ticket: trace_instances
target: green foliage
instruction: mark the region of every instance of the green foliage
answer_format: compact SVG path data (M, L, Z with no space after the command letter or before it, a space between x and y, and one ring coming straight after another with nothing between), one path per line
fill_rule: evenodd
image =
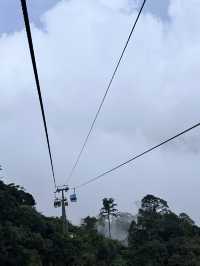
M96 217L92 217L88 216L82 220L82 227L87 231L96 231L97 227L97 221L98 221Z
M140 211L142 211L150 213L159 213L163 214L169 212L169 208L167 202L164 200L160 198L156 197L153 195L148 195L144 197L141 202L141 207Z
M166 201L152 195L148 195L142 199L141 208L139 209L137 221L133 221L129 229L128 247L122 246L118 241L114 241L98 234L96 226L98 220L94 217L86 217L82 222L81 226L74 226L69 223L69 228L70 234L62 235L62 221L58 218L46 217L36 211L34 198L22 188L13 184L6 185L0 181L0 265L3 266L200 266L200 229L188 215L184 213L177 215L170 210ZM118 212L116 208L116 204L113 199L104 199L101 213L101 217L116 216Z
M129 265L138 266L192 266L198 266L200 261L200 236L199 238L200 231L198 227L194 225L194 223L188 215L182 213L178 216L170 211L166 201L151 195L148 195L142 200L141 209L139 210L137 222L133 221L129 230L129 248L128 255Z
M103 207L101 208L100 215L103 216L107 216L109 214L116 217L118 213L118 210L116 208L117 204L115 203L113 198L105 198L101 201L103 202Z
M70 233L67 235L62 235L62 221L58 218L48 218L37 212L35 208L35 202L32 196L22 188L13 184L7 185L0 181L0 206L1 210L0 215L0 265L3 266L85 266L103 266L112 265L118 258L121 251L122 247L118 242L107 239L105 237L98 235L95 226L97 219L94 217L86 217L81 227L77 227L69 224Z

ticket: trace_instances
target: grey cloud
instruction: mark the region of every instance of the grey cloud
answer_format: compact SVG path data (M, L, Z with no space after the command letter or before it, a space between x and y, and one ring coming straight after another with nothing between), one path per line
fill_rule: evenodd
M21 14L20 0L19 1L7 0L1 0L0 5L0 33L9 33L21 30L24 26L23 20ZM46 11L55 6L61 0L42 0L44 1L36 0L27 1L28 8L31 21L35 23L38 27L43 28L43 24L41 20L41 15ZM159 0L154 0L152 1L148 1L147 4L146 12L150 12L158 17L162 19L168 19L168 14L167 12L169 4L168 0L161 1ZM130 9L135 8L135 1L139 5L142 0L129 0ZM115 2L120 0L116 0ZM76 1L72 0L70 1Z
M21 11L20 0L16 1L10 0L1 0L0 5L0 33L9 32L9 33L14 31L21 30L23 26L23 22L21 14ZM31 0L26 2L29 8L31 20L35 22L38 26L41 26L40 17L44 12L50 8L51 8L59 1L57 0L45 0L41 1L39 0L35 0L33 1Z

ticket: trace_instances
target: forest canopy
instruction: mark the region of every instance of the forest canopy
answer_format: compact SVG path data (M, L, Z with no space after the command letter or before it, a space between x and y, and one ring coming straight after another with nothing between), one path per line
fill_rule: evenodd
M32 195L28 193L21 187L14 184L6 184L0 181L0 266L7 266L91 266L166 266L200 266L200 229L186 213L176 214L170 210L167 201L153 195L147 195L141 201L141 206L135 219L131 222L128 233L127 245L100 234L97 229L98 220L103 217L87 217L83 219L80 226L75 226L69 223L69 232L65 234L62 233L62 223L60 218L46 217L38 212L35 207L35 201ZM117 214L116 203L110 198L108 201L112 209L112 219L116 219ZM102 208L100 214L106 215L109 210L106 200L104 199ZM111 233L112 231L112 222L111 224Z

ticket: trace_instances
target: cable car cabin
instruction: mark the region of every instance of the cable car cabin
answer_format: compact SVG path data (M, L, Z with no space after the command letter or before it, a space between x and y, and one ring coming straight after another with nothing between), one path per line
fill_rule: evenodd
M54 202L54 207L56 208L61 207L61 201L59 199L55 199Z
M68 206L68 202L66 198L64 201L64 205L67 206Z
M70 195L70 201L73 202L77 202L77 197L75 193L74 193Z

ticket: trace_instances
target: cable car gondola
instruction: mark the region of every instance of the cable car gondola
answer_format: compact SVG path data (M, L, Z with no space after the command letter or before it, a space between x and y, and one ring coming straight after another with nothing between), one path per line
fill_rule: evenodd
M68 200L66 199L64 199L64 205L67 206L68 206Z
M54 207L56 208L61 207L61 199L60 201L57 197L54 201Z
M75 187L74 189L74 193L70 195L70 201L73 202L77 202L77 198L75 190Z

